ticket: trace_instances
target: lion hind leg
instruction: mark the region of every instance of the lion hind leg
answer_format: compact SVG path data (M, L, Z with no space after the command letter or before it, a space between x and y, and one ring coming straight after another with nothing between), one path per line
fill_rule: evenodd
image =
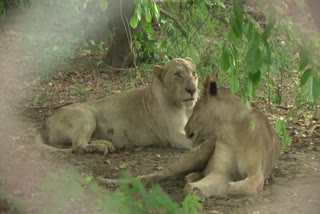
M263 174L259 172L255 175L249 176L243 180L235 182L229 182L228 186L225 193L227 195L231 195L229 196L236 195L251 195L255 194L263 189L264 182L264 178Z
M139 178L143 183L147 184L156 182L175 176L185 173L189 173L193 171L195 171L202 170L206 165L211 156L214 151L215 146L214 143L208 142L203 143L197 150L189 152L185 154L179 159L173 163L169 166L165 168L161 171L155 172L145 175L138 176L138 180Z
M186 195L191 194L200 196L202 198L207 198L213 196L224 196L224 192L227 187L230 180L228 176L222 173L210 173L210 174L206 176L202 179L196 182L190 183L185 186L184 190L184 194Z
M190 174L186 175L185 179L186 183L190 183L198 181L203 178L203 173L201 172L191 172L193 173L188 173Z
M46 152L50 152L53 153L57 152L58 154L58 152L67 153L71 153L73 149L72 148L68 149L64 149L58 148L53 147L46 144L45 143L43 137L42 138L41 134L36 134L35 139L34 137L34 142L37 148L38 148Z

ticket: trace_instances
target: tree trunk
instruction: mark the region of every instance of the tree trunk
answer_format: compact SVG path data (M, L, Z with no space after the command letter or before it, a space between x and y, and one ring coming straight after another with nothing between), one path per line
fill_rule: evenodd
M108 9L104 13L99 9L97 4L88 5L88 9L87 13L93 17L95 17L95 21L89 25L90 27L87 39L91 39L98 43L103 42L108 48L107 54L104 59L105 63L114 67L127 67L131 65L133 61L133 55L131 51L129 42L131 42L128 38L129 31L130 25L129 25L131 16L134 14L135 4L134 6L133 0L108 0ZM114 35L112 39L110 35ZM130 30L132 33L132 28Z

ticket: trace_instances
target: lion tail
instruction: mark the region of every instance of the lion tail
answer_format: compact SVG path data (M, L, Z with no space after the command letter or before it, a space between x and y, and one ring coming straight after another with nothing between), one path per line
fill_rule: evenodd
M41 129L36 135L34 139L34 143L36 147L44 151L51 152L56 152L71 153L73 150L73 148L69 148L65 149L57 148L51 146L47 144L47 139L48 141L47 135L43 132L45 132L44 128L41 128Z

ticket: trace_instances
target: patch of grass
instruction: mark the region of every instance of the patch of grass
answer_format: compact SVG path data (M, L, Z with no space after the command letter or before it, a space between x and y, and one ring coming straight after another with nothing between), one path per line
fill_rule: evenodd
M37 97L37 98L40 103L42 102L54 100L58 98L59 97L59 93L57 92L47 93L49 92L45 92L41 94Z
M165 193L163 191L159 185L153 185L148 191L138 180L134 178L127 172L124 175L119 181L119 189L112 193L107 193L103 191L93 182L94 178L90 176L83 178L73 169L61 169L56 173L51 174L50 180L42 185L42 189L48 192L52 193L50 202L46 210L46 213L54 213L61 212L72 206L70 202L71 197L75 201L81 202L84 197L84 187L93 194L96 203L95 212L98 213L112 213L133 214L148 213L195 214L202 210L199 197L190 195L185 198L182 208L176 203Z
M80 97L81 101L86 101L89 95L84 85L77 83L75 83L76 92L72 94L75 96L76 96Z

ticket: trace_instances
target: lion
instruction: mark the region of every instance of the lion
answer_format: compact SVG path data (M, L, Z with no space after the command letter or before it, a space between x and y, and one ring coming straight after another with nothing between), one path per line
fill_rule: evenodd
M129 90L127 91L90 102L74 104L60 108L49 117L41 129L39 134L35 138L36 145L43 147L51 151L59 151L87 153L99 153L106 154L109 152L114 152L116 149L152 146L163 147L171 147L188 149L191 148L192 141L185 136L184 128L190 116L198 98L198 78L195 63L190 57L173 59L164 67L157 65L153 67L153 75L150 87ZM67 143L73 146L65 149L59 148L55 145L61 145Z
M139 179L146 183L158 181L184 173L191 173L186 176L187 183L184 189L184 194L195 194L203 198L207 198L212 196L217 197L243 196L255 194L262 190L265 180L270 174L280 153L280 140L278 136L265 115L255 110L251 110L244 105L239 97L231 93L229 89L222 88L218 88L215 80L208 76L205 81L202 95L194 108L193 113L187 123L185 129L187 137L192 140L193 147L197 147L197 149L184 155L181 159L161 171L142 176L138 176Z

